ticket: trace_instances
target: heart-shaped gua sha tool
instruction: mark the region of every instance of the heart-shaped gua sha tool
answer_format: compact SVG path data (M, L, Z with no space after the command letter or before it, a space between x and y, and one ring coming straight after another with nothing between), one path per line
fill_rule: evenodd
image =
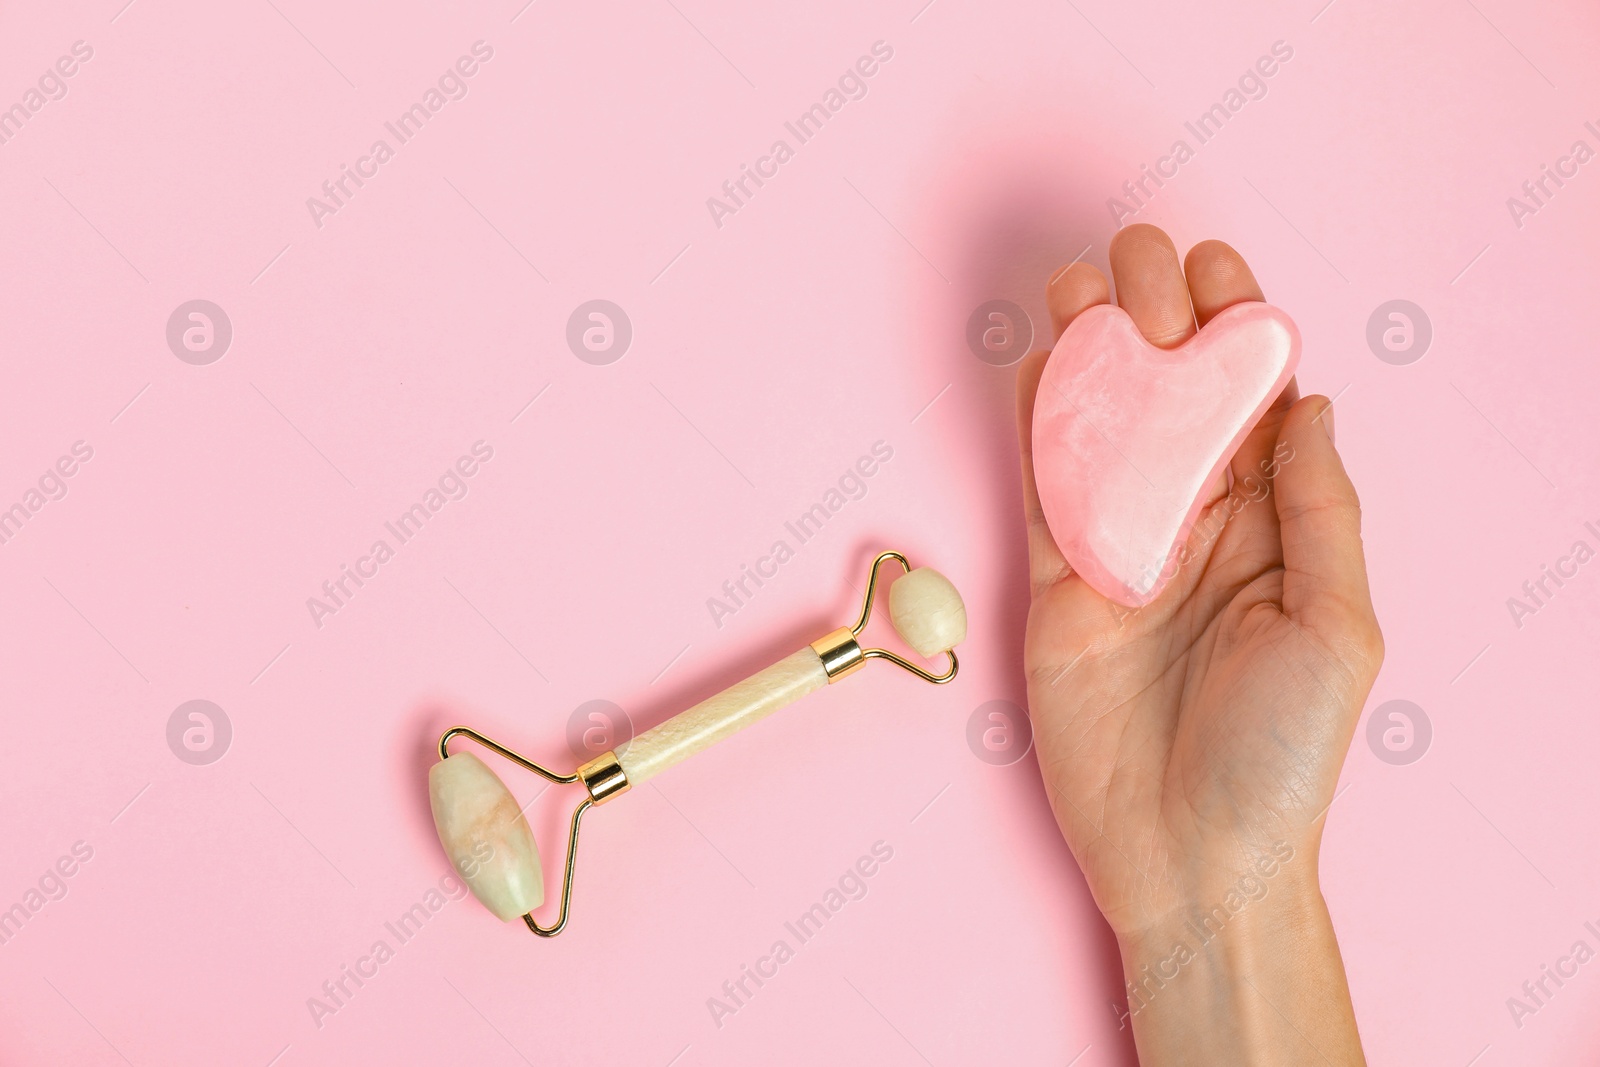
M1032 429L1034 474L1047 525L1069 564L1095 591L1130 608L1152 602L1177 570L1174 563L1213 485L1253 426L1292 377L1301 351L1298 331L1287 314L1262 302L1243 302L1223 311L1180 347L1165 350L1149 344L1126 312L1112 304L1094 306L1074 319L1050 355L1035 400Z

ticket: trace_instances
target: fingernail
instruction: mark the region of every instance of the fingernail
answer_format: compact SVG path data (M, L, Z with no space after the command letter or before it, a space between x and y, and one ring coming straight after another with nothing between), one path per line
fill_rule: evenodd
M1336 443L1334 420L1334 409L1331 403L1325 407L1320 418L1323 426L1331 443Z

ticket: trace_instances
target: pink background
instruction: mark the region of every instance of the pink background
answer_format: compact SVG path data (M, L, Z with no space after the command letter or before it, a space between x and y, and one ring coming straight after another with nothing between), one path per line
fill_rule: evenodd
M1505 602L1600 521L1594 337L1600 162L1590 162L1519 228L1505 202L1600 122L1600 18L1590 6L1471 2L1237 4L1220 14L1185 4L903 2L765 7L692 1L420 4L70 0L0 14L0 106L10 106L81 39L94 55L0 150L7 387L0 395L0 506L10 507L80 439L94 455L0 550L8 766L0 779L0 909L19 903L78 841L93 854L0 948L0 1047L8 1063L1061 1063L1130 1064L1113 945L1049 816L1032 757L994 767L967 746L968 718L988 700L1022 701L1018 662L1025 598L1009 369L980 362L964 343L966 318L986 299L1017 301L1044 327L1043 280L1076 255L1105 267L1113 197L1280 40L1294 55L1135 217L1168 227L1181 249L1210 236L1232 241L1305 334L1302 388L1338 396L1338 441L1364 498L1372 577L1390 654L1371 701L1414 700L1433 722L1432 748L1409 766L1381 762L1358 733L1329 822L1322 870L1373 1063L1573 1063L1600 1050L1600 962L1591 962L1518 1028L1505 1003L1600 921L1595 640L1600 626L1600 563L1588 565L1518 628ZM307 1004L447 872L426 811L424 776L439 729L462 720L565 767L572 710L608 699L645 727L848 618L870 554L887 545L942 568L966 593L972 633L958 682L939 690L875 668L593 814L581 851L573 927L549 943L451 901L319 1027ZM494 459L320 629L305 605L479 439ZM494 56L339 212L315 225L305 204L480 39ZM705 603L880 440L894 456L742 609L715 626ZM716 226L705 203L880 40L894 56L745 206ZM706 1005L879 840L894 859L720 1028ZM620 362L590 366L566 347L567 316L596 297L624 307L635 336ZM225 308L235 335L223 359L194 367L167 348L167 317L195 297ZM1367 318L1392 298L1422 306L1435 334L1422 360L1391 366L1367 347ZM191 766L168 748L168 716L194 698L219 704L234 732L223 759ZM566 798L553 790L528 809L552 865Z

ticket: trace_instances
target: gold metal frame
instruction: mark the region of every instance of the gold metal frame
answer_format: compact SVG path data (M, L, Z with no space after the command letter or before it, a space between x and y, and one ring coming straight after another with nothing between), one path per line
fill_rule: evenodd
M880 658L890 661L924 680L934 684L946 684L955 677L959 668L959 662L953 649L945 651L949 662L948 670L940 675L934 675L886 649L878 648L869 648L862 651L863 659ZM885 561L893 559L901 565L905 573L909 573L912 569L906 557L897 551L885 551L875 558L870 571L869 580L858 619L850 631L853 637L858 637L869 621L877 588L879 570Z
M582 783L589 794L577 806L572 814L564 868L560 908L557 921L549 927L539 926L531 912L522 916L530 931L546 939L560 934L567 926L581 817L588 808L608 802L632 788L614 750L605 752L577 768L571 775L555 772L466 726L455 726L442 733L438 745L441 760L449 758L448 742L461 735L556 784ZM874 559L859 615L853 627L836 629L810 645L822 661L830 684L861 669L870 658L885 659L932 684L944 684L955 678L960 665L954 650L947 650L948 670L937 676L884 648L862 648L858 640L870 619L882 565L889 560L897 561L907 574L912 569L904 554L886 550Z
M550 927L539 927L531 912L522 916L529 930L542 937L553 937L562 932L568 922L570 898L581 817L586 809L598 802L592 794L579 803L572 815L564 871L560 910L557 921ZM544 777L556 784L569 784L580 780L580 774L562 775L541 765L465 726L455 726L442 733L438 746L441 759L449 758L448 743L456 736L463 736ZM625 780L622 788L608 795L616 795L627 788Z

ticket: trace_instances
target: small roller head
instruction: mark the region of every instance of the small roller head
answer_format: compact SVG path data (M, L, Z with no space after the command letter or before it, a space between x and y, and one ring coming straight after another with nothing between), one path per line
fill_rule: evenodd
M912 570L895 580L888 591L891 620L897 632L918 654L926 658L936 657L960 644L966 637L966 612L960 594L946 577L930 567L921 567Z
M429 773L430 801L438 836L451 863L476 898L501 920L510 922L543 904L544 890L540 860L534 837L512 794L494 772L472 753L456 753L433 765Z

